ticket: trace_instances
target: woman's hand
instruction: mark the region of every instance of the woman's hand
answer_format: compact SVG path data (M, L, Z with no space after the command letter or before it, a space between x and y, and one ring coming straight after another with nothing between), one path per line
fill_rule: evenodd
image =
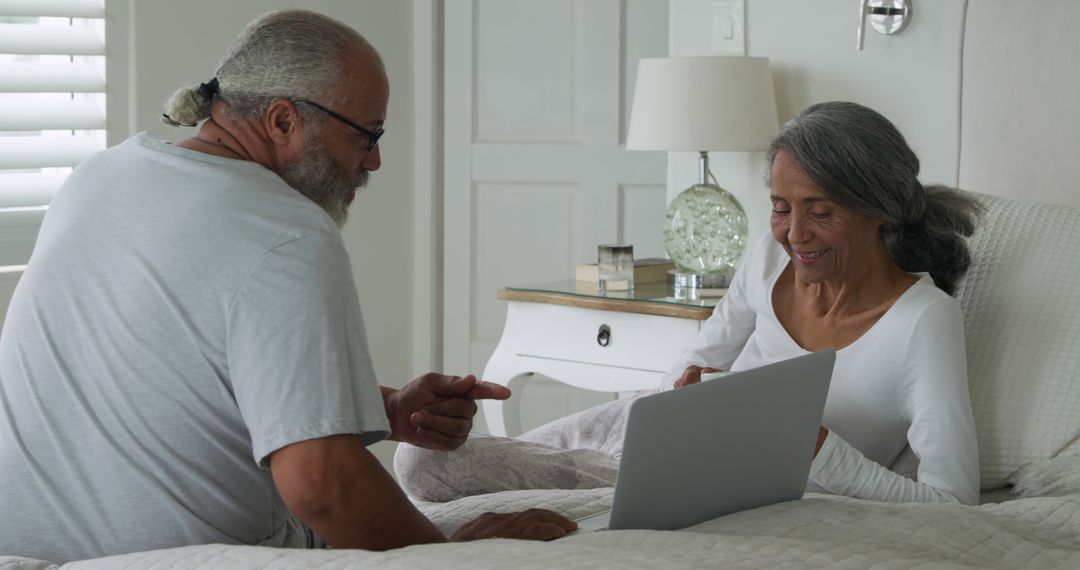
M702 373L713 372L718 371L709 367L703 367L692 365L686 368L681 376L674 384L674 389L682 388L694 384L700 383Z

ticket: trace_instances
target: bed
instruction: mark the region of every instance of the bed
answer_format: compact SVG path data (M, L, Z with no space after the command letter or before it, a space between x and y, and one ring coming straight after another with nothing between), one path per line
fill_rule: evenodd
M1080 568L1080 497L1075 496L1022 499L973 508L942 505L890 505L816 495L804 499L728 516L677 532L639 531L612 531L573 536L550 543L502 540L411 547L385 553L358 551L303 551L257 547L206 545L139 553L68 564L65 569L198 568L399 568L518 568L524 570L558 568L871 568L906 568L955 566L1025 568ZM610 490L509 492L470 498L428 509L428 513L448 527L489 509L519 508L540 502L569 513L586 511L610 500ZM46 563L29 563L18 570L56 568Z
M1080 177L1080 122L1071 107L1080 97L1080 81L1072 58L1080 51L1080 38L1067 26L1080 20L1080 3L1064 0L1039 2L1040 11L1011 0L971 0L966 17L959 186L980 192L989 212L971 243L975 262L957 291L965 316L971 390L979 437L984 502L981 506L889 504L810 494L799 500L730 515L678 531L616 531L577 535L549 543L502 540L412 547L385 553L352 550L301 551L256 547L208 545L145 552L71 563L64 568L409 568L715 568L938 568L943 567L1080 568L1080 331L1080 201L1075 187ZM611 488L580 491L514 491L471 497L448 503L419 503L420 508L445 532L486 511L507 512L542 506L573 516L583 516L610 506ZM0 568L26 570L58 567L50 562L0 557ZM915 459L908 453L892 468L912 473ZM1023 29L1038 31L1029 38L1015 37Z

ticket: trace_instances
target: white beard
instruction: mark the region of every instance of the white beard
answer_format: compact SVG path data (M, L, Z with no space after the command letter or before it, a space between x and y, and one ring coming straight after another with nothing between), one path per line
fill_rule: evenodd
M341 229L348 220L348 207L355 192L366 185L369 177L369 172L363 171L358 180L351 180L341 172L331 160L325 143L321 137L321 133L314 132L305 138L304 156L300 161L283 169L279 174L285 182L324 209Z

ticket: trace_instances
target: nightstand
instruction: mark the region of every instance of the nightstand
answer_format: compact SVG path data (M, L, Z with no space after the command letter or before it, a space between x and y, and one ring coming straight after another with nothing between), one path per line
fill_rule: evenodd
M575 281L560 281L531 286L509 287L499 291L498 298L509 302L504 333L483 374L484 380L508 386L515 394L507 401L483 400L482 405L490 434L504 436L521 434L519 396L526 383L537 373L571 386L604 392L625 392L655 388L676 358L697 334L703 321L709 317L718 298L684 299L672 297L666 283L639 283L632 292L599 292L595 283Z

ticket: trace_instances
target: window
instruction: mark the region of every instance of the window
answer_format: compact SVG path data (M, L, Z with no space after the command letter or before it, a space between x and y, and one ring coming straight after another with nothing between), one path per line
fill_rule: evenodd
M29 257L43 215L53 194L79 161L105 147L105 84L104 9L102 0L0 0L0 304L5 306L18 276Z

